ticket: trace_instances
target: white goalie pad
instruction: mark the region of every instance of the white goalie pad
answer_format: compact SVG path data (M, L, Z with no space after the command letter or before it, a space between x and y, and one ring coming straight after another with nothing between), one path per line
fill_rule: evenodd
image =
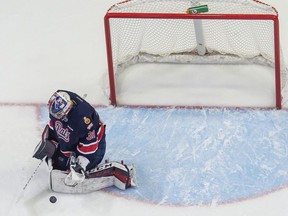
M115 162L109 162L100 165L95 168L87 173L86 178L82 182L72 186L65 184L65 180L68 174L69 176L69 171L53 170L50 171L50 189L55 192L77 194L87 193L103 189L108 187L115 186L120 189L124 190L133 186L137 186L136 175L136 171L134 165L130 165L128 166L121 163Z

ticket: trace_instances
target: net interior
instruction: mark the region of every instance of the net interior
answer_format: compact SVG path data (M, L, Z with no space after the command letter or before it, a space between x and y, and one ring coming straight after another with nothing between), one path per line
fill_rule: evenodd
M273 7L258 1L252 0L227 0L223 1L209 0L198 1L176 0L130 0L118 4L111 7L108 13L126 13L141 14L141 18L109 18L113 65L114 74L120 73L123 69L132 64L143 62L172 62L179 63L230 64L246 64L255 63L275 67L274 32L274 21L270 19L244 19L245 14L261 14L278 16L277 11ZM178 14L185 14L187 9L198 5L207 5L209 11L204 14L243 14L243 19L199 19L145 18L145 14L154 13L163 14L167 13ZM284 62L280 58L281 74L281 85L283 89L286 82L286 68ZM199 45L205 49L205 54L199 54Z

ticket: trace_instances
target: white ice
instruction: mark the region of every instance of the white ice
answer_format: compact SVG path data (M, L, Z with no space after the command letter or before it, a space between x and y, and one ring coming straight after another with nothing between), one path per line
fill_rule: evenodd
M263 142L265 150L274 150L272 159L266 152L254 152L255 158L249 158L254 163L259 163L259 176L264 175L263 184L283 185L277 188L269 187L272 191L263 190L263 185L253 186L258 193L243 200L217 204L217 200L201 205L178 205L167 201L174 192L173 182L177 179L179 184L184 182L172 172L164 176L166 180L160 188L168 195L161 200L153 201L140 185L147 185L145 174L152 170L163 174L164 163L155 161L157 154L161 158L163 151L168 157L172 141L178 136L183 136L181 142L187 144L184 138L192 138L185 134L185 128L178 121L168 122L176 116L184 117L175 110L168 110L160 114L164 116L163 122L158 114L150 110L146 111L147 116L142 116L135 111L110 108L99 108L100 113L106 121L111 144L106 154L114 160L122 156L137 164L140 175L144 180L139 179L139 189L127 191L127 195L114 190L106 190L84 195L55 194L48 189L48 171L43 163L25 189L26 183L40 162L31 158L34 147L38 143L42 128L47 119L44 105L52 92L60 88L75 91L81 95L88 94L87 100L94 104L108 105L108 101L103 91L103 84L107 70L103 18L108 8L118 1L114 0L97 1L57 0L24 0L0 0L0 74L1 78L0 109L1 128L0 191L0 215L95 215L173 215L224 216L228 215L245 216L259 215L266 216L282 216L288 213L287 201L288 197L285 164L287 156L287 130L285 126L287 119L286 111L257 111L246 118L246 112L239 120L229 111L195 111L200 116L187 114L193 119L192 123L195 143L203 143L203 145L193 146L194 157L192 161L201 162L197 157L203 149L212 143L216 149L219 144L210 140L223 141L224 147L216 156L228 157L227 147L235 137L228 134L234 132L241 133L236 139L242 136ZM278 9L280 17L282 49L286 63L288 62L287 25L287 16L288 2L279 0L266 0L266 3L273 5ZM185 155L187 145L175 149L176 158ZM128 138L132 139L145 147L146 138L148 149L133 146ZM249 145L251 150L260 150L254 144L242 140L241 144ZM208 174L213 165L212 160L207 160L205 167ZM58 200L54 205L47 201L51 195L57 196ZM155 152L151 151L151 146L157 142L161 144ZM263 128L262 137L254 137L253 134ZM242 156L251 156L248 150L240 152ZM238 162L241 171L241 161L237 157L230 160ZM183 131L173 130L173 124ZM249 126L242 126L248 118ZM146 158L155 160L150 163L144 160ZM276 170L274 179L269 175ZM159 122L151 122L154 116ZM125 131L125 125L133 125ZM176 195L184 199L188 195ZM284 180L277 184L278 177ZM131 90L136 90L135 86L130 85ZM173 169L178 166L176 159ZM220 130L226 126L227 132ZM223 122L218 121L221 114ZM160 136L161 132L168 137ZM207 183L206 188L212 188ZM224 185L229 189L230 184ZM265 182L266 178L272 182ZM136 199L137 195L143 199ZM257 130L252 130L260 126Z

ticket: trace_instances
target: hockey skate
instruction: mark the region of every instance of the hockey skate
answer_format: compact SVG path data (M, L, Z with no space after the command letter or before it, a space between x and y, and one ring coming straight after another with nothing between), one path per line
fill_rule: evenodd
M135 166L134 165L133 163L132 165L128 165L127 167L129 171L129 179L131 187L136 187L137 185L136 170Z

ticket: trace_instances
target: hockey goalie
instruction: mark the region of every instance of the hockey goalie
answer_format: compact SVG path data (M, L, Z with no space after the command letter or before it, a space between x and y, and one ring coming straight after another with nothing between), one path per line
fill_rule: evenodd
M58 90L53 94L48 102L49 116L49 123L43 131L41 140L34 150L33 157L37 159L46 161L50 171L50 187L52 191L67 193L87 193L109 187L114 186L122 190L129 188L136 185L135 167L132 165L127 166L122 162L107 162L100 164L103 159L106 150L105 131L105 124L101 121L99 116L95 109L83 98L72 92L64 90Z

